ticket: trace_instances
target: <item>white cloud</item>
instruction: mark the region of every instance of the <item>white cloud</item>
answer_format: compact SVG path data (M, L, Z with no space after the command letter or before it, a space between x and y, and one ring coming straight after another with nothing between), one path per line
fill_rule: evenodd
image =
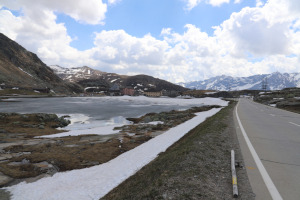
M186 7L187 10L190 10L197 6L201 1L202 0L184 0L186 3L187 4Z
M172 29L170 28L163 28L161 32L161 35L167 35L171 34Z
M184 81L200 80L213 76L225 74L235 76L245 76L262 73L269 73L275 71L290 72L299 71L300 53L300 33L299 2L295 0L286 1L280 0L273 0L253 8L246 7L237 13L233 13L229 19L217 26L214 35L210 36L194 25L186 24L184 33L180 34L169 28L162 29L161 33L162 39L158 39L149 34L142 37L135 37L122 30L104 30L94 34L94 47L85 51L80 51L70 46L72 39L68 34L65 25L56 22L56 12L65 13L79 21L92 24L103 22L106 7L102 7L102 14L86 13L86 9L77 10L70 4L70 9L65 6L65 2L58 2L59 6L52 2L40 1L31 7L29 3L34 0L21 1L1 1L4 6L18 10L22 8L23 15L15 16L9 11L3 8L0 12L0 31L16 41L29 50L35 53L47 64L57 64L67 67L74 67L86 65L105 71L123 74L147 74L175 82ZM195 0L187 2L191 9L202 1ZM210 1L216 5L224 1ZM86 8L94 6L86 5Z
M234 0L234 3L237 4L241 3L243 1L241 0Z
M187 10L191 10L195 7L199 5L202 1L203 0L184 0L186 3L186 8ZM209 4L213 6L220 6L225 3L229 3L231 1L229 0L205 0L204 2L207 4ZM240 2L242 0L235 0L236 2Z
M110 5L114 5L120 2L122 0L108 0L108 4Z
M231 1L229 0L208 0L208 4L212 5L213 6L220 6L225 3L229 3Z
M2 4L10 9L15 10L22 9L25 15L29 17L33 20L42 20L39 15L42 11L47 10L52 12L55 11L63 13L71 17L80 22L91 24L102 24L105 18L105 14L107 10L107 5L102 2L102 0L88 0L90 1L82 0L50 0L52 1L46 0L3 0Z
M269 2L263 7L259 7L251 8L247 7L242 9L239 13L233 13L229 19L225 21L218 27L216 27L215 35L224 43L223 46L227 46L227 51L235 56L246 56L250 53L256 56L264 56L280 54L283 55L287 55L293 53L292 46L293 31L290 27L292 22L297 18L289 14L289 10L287 8L287 4L280 4L274 2L270 3Z

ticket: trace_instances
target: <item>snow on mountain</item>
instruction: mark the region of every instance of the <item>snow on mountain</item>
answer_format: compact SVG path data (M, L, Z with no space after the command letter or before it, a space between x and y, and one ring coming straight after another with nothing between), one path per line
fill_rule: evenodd
M151 76L143 75L139 75L131 76L121 75L114 73L110 73L104 72L97 70L84 66L85 67L69 68L65 68L57 65L53 65L49 66L57 76L64 80L77 83L85 88L94 87L99 87L103 88L104 87L109 88L116 84L122 87L133 87L136 91L155 90L160 91L164 90L169 91L183 91L188 90L180 86Z
M56 74L61 78L64 80L67 80L71 82L76 82L80 80L89 79L95 79L101 77L107 73L97 70L95 70L86 66L73 68L66 68L56 65L53 65L49 66L54 72Z
M248 89L253 90L258 90L262 88L263 81L267 83L267 90L280 90L284 88L293 87L300 87L300 73L285 73L275 72L271 74L256 75L247 77L234 77L222 75L222 76L213 77L209 79L202 81L196 81L185 83L181 83L182 86L192 89L211 90L227 91L242 90Z

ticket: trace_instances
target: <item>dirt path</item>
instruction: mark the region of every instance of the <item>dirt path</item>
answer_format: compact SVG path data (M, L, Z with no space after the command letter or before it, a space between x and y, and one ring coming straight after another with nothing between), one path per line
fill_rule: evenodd
M242 157L233 122L233 109L236 104L231 104L222 110L217 114L204 122L194 129L178 142L173 145L164 153L163 153L156 159L120 185L102 199L160 199L233 199L232 194L232 189L230 161L230 152L233 148L236 153L236 159L242 161ZM242 167L237 169L239 195L238 199L245 199L250 200L255 198L248 180L247 174L245 169Z

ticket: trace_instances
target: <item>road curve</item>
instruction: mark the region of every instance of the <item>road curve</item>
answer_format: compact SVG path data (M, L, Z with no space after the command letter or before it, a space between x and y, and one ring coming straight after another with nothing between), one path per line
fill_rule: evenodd
M256 195L256 199L276 199L299 200L300 198L300 115L260 104L259 104L247 99L240 99L235 111L235 123L240 145L244 159L245 164L251 185L253 190ZM242 129L244 129L244 131L254 149L257 154L258 161L253 158L253 152L250 151ZM258 162L262 162L262 167L266 169L266 174L261 170ZM269 176L270 180L266 180L266 176ZM279 193L275 194L277 190Z

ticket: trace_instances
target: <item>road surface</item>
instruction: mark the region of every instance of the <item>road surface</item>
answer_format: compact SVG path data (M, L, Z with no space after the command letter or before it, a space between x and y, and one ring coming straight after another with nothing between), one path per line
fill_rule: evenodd
M245 165L253 191L256 195L256 199L261 199L265 200L270 199L300 200L300 115L298 114L259 104L247 99L240 99L235 112L235 123L240 145L244 159ZM249 150L249 145L253 147L255 152ZM255 156L253 157L256 151L257 157L255 161ZM249 140L247 144L247 138L245 140L245 135ZM258 163L261 162L262 166Z

